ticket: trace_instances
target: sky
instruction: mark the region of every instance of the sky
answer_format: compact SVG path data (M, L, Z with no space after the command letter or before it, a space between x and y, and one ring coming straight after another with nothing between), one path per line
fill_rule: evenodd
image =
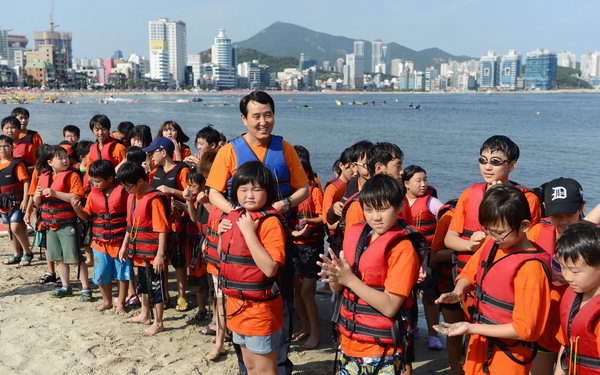
M432 0L426 1L386 0L335 0L331 1L303 0L264 0L260 1L222 0L215 1L197 0L105 0L101 1L55 0L54 20L58 31L69 31L73 33L73 57L111 57L115 50L122 50L126 58L131 52L148 57L148 21L165 17L186 22L187 28L188 53L195 53L209 48L219 28L225 28L228 36L233 42L245 40L277 21L292 23L317 31L350 38L370 40L381 39L386 43L393 42L417 50L436 47L455 55L466 55L479 58L491 49L502 55L512 48L524 55L535 48L549 49L558 53L568 49L578 55L600 50L600 23L597 18L600 13L600 0L501 0ZM26 35L29 39L29 48L34 48L33 31L49 30L49 16L53 0L1 0L0 29L12 29L11 34Z

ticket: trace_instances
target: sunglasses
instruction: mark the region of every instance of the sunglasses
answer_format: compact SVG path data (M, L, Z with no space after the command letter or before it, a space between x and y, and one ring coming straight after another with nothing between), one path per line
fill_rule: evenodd
M493 166L499 166L505 163L509 163L510 162L506 159L502 159L498 157L493 157L488 160L485 156L480 156L478 160L481 165L487 165L488 163L492 165Z

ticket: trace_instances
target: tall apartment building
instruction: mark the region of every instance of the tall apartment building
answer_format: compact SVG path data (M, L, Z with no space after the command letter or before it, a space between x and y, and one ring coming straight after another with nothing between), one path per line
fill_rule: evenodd
M0 59L9 59L8 36L8 30L2 29L0 29Z
M490 50L486 55L481 57L480 62L480 74L479 85L480 89L492 89L498 87L499 79L499 66L500 58L495 51Z
M510 90L514 90L518 89L517 84L518 79L521 74L521 57L516 50L509 50L507 54L502 56L500 63L500 70L499 74L500 78L499 82L499 86L504 89Z
M224 29L219 29L217 35L214 39L214 43L211 47L212 77L213 82L216 88L221 89L228 89L236 87L237 73L236 75L237 61L237 55L236 50L232 47L231 40L227 36Z
M34 36L35 48L37 49L42 46L52 45L56 52L65 56L67 68L72 68L72 61L73 57L72 48L72 32L59 32L53 30L53 24L51 24L51 31L38 31L34 32ZM60 73L57 70L57 80Z
M173 83L179 87L183 87L185 83L185 76L187 52L187 47L186 24L181 21L171 21L167 18L162 18L157 21L149 21L148 27L149 35L150 62L151 78L159 80L164 83Z
M386 62L387 56L387 46L379 39L372 42L372 55L371 68L371 72L378 73L382 73L387 74L387 66Z
M582 73L582 77L585 79L596 78L600 78L600 51L596 51L594 52L581 55L580 62L580 68Z
M574 69L576 69L576 55L572 52L568 51L564 51L561 53L557 54L557 65L562 67L566 67Z
M355 89L362 89L364 85L365 59L365 42L362 40L356 40L354 43L354 54L346 54L346 63L348 66L348 87Z
M547 50L538 49L528 53L526 60L526 68L524 80L524 88L527 90L552 90L556 88L557 66L557 58L556 54Z

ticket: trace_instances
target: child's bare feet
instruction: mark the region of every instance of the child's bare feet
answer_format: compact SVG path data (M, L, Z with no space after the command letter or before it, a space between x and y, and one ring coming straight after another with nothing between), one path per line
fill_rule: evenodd
M123 314L127 312L127 311L124 305L116 304L115 314Z
M125 323L135 323L149 325L151 324L151 319L149 316L143 315L137 315L137 316L130 318L124 320Z
M152 336L160 332L164 331L164 327L162 323L161 323L156 322L146 329L142 331L141 330L141 335L148 336Z
M318 336L310 336L306 342L302 345L302 348L307 349L313 349L317 347L319 343L319 339Z
M108 302L104 302L96 307L97 311L104 311L112 308L113 307L112 303Z

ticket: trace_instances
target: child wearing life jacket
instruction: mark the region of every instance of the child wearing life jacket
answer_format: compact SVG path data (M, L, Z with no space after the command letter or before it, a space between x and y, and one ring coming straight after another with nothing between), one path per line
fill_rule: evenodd
M436 196L435 189L428 185L426 172L421 166L411 165L404 169L402 178L406 192L406 197L409 204L414 227L425 236L428 245L431 245L437 224L436 218L439 209L443 204ZM431 350L442 350L442 345L433 326L439 323L439 308L434 302L437 297L435 291L437 279L436 272L431 273L419 286L427 323L428 331L427 347Z
M118 141L124 145L128 146L129 135L131 131L134 127L133 123L129 121L123 121L118 124L117 129L117 130L111 133L110 137Z
M218 225L220 257L219 272L219 284L223 294L227 295L226 308L227 326L233 333L233 342L240 345L243 356L243 362L250 374L277 374L277 351L281 344L283 324L283 303L278 284L279 269L285 264L285 229L278 211L270 206L277 199L272 174L260 161L249 161L239 167L233 177L231 188L231 198L233 203L242 207L232 210Z
M70 203L74 197L83 197L83 189L81 179L77 172L69 168L69 160L64 149L57 145L53 147L47 164L52 168L39 176L36 192L33 197L34 203L41 205L41 221L46 229L46 238L48 253L48 261L55 261L63 286L54 290L50 296L57 298L73 296L69 273L71 264L79 266L80 278L82 285L80 300L84 302L91 302L92 294L89 285L87 267L81 262L80 245L80 232L77 222L77 216Z
M568 286L561 273L561 268L555 253L556 240L568 226L582 220L584 206L583 191L581 186L576 180L562 177L548 182L542 185L544 198L543 205L546 218L531 228L527 235L530 241L547 252L552 258L552 272L551 295L552 300L547 324L543 334L537 342L538 353L533 362L531 371L532 375L540 375L552 373L561 345L557 337L560 325L560 314L559 310L560 302Z
M334 237L341 213L342 205L341 201L346 191L348 183L352 179L353 175L350 158L350 148L346 148L341 154L339 159L334 163L334 167L339 168L340 172L337 176L326 183L323 195L323 221L329 231L329 239L330 245L340 247L342 238L339 238L339 244L333 244L336 240Z
M119 290L115 312L117 314L125 313L125 303L132 264L128 258L124 263L119 260L118 254L125 236L126 228L127 200L129 195L122 186L115 181L116 174L113 164L106 160L97 160L91 164L89 170L90 180L92 187L84 207L82 207L80 197L72 198L71 203L76 213L82 220L87 221L91 216L91 247L93 251L94 269L93 282L100 287L103 303L96 308L100 311L112 309L113 305L112 292L112 280L117 278Z
M301 324L301 330L293 335L292 339L298 341L308 339L302 346L305 349L315 349L319 342L319 320L318 309L315 299L316 283L320 269L317 264L319 257L323 252L324 243L323 212L322 206L323 194L320 187L320 183L310 163L310 156L308 151L304 146L294 146L309 180L309 197L303 201L296 207L292 208L289 222L293 243L293 253L295 301Z
M170 198L174 209L172 213L172 231L175 235L172 248L168 247L170 261L176 271L178 294L176 311L188 311L188 302L185 297L187 274L187 266L191 257L191 248L188 237L184 228L187 220L184 214L185 207L175 206L174 201L184 202L183 192L187 186L187 175L189 168L185 162L181 161L177 162L173 159L175 147L174 143L171 139L164 137L156 137L150 145L142 150L150 154L153 162L156 167L149 175L152 187Z
M563 231L556 244L556 253L562 269L563 276L570 286L565 292L560 301L560 328L559 339L562 345L554 374L558 375L569 374L600 374L600 255L600 229L592 223L583 221L571 225Z
M166 255L167 238L170 231L170 225L168 221L168 203L162 194L151 187L148 183L148 177L141 165L131 162L125 162L117 172L116 179L130 195L127 204L127 232L119 252L119 258L121 262L125 262L126 257L133 259L133 264L137 269L137 283L142 307L138 316L125 320L125 322L152 325L140 333L146 336L152 336L164 330L163 318L165 295L164 285L163 281Z
M189 164L198 164L205 153L209 151L215 151L215 152L219 149L220 133L214 129L212 125L209 125L199 130L196 134L195 144L198 151L195 155L191 155L185 158L184 161Z
M551 303L549 274L550 256L545 251L535 248L525 236L531 225L531 216L528 200L518 188L504 184L498 184L489 188L484 195L478 213L481 229L487 236L482 246L469 260L457 280L454 290L439 297L435 303L456 303L464 300L469 291L473 291L474 299L470 312L473 322L443 323L437 327L439 332L452 336L466 335L466 349L464 367L465 374L529 374L531 363L536 353L534 345L545 328Z
M26 108L20 107L16 107L11 112L11 116L15 116L20 122L20 130L19 141L14 146L13 153L15 157L23 159L28 168L30 175L33 171L36 161L35 157L37 148L44 143L38 132L27 128L30 116L29 112Z
M101 159L110 161L115 167L124 159L126 149L124 145L111 138L109 134L110 133L111 123L109 118L106 115L100 114L94 116L90 119L89 126L90 129L96 138L96 142L90 148L87 160L85 164L88 166L95 161ZM89 176L84 177L84 186L88 185Z
M188 145L184 143L189 141L189 138L178 123L174 121L165 121L159 128L157 132L156 138L161 137L165 137L169 139L174 143L173 161L184 161L187 157L191 156L191 151Z
M411 297L411 292L417 281L420 260L409 237L419 234L397 218L403 207L405 191L399 180L384 174L379 174L370 178L362 187L360 203L364 210L366 223L358 223L350 228L344 239L343 250L338 258L330 249L330 259L324 256L319 264L322 268L321 275L334 291L342 293L342 302L337 319L340 336L340 358L337 367L341 374L397 374L405 368L409 325L407 311L414 302Z
M30 179L27 169L21 159L13 158L13 139L3 133L0 137L0 213L3 223L8 227L13 254L3 261L3 264L18 264L22 266L29 266L33 258L33 254L30 249L26 226L23 219L28 203L29 197L26 193L29 189Z
M2 121L2 134L3 134L9 137L13 140L13 156L22 160L28 168L28 173L30 172L29 167L36 164L35 149L36 149L32 142L26 142L30 137L26 139L21 138L20 128L21 126L19 119L14 116L7 116Z

